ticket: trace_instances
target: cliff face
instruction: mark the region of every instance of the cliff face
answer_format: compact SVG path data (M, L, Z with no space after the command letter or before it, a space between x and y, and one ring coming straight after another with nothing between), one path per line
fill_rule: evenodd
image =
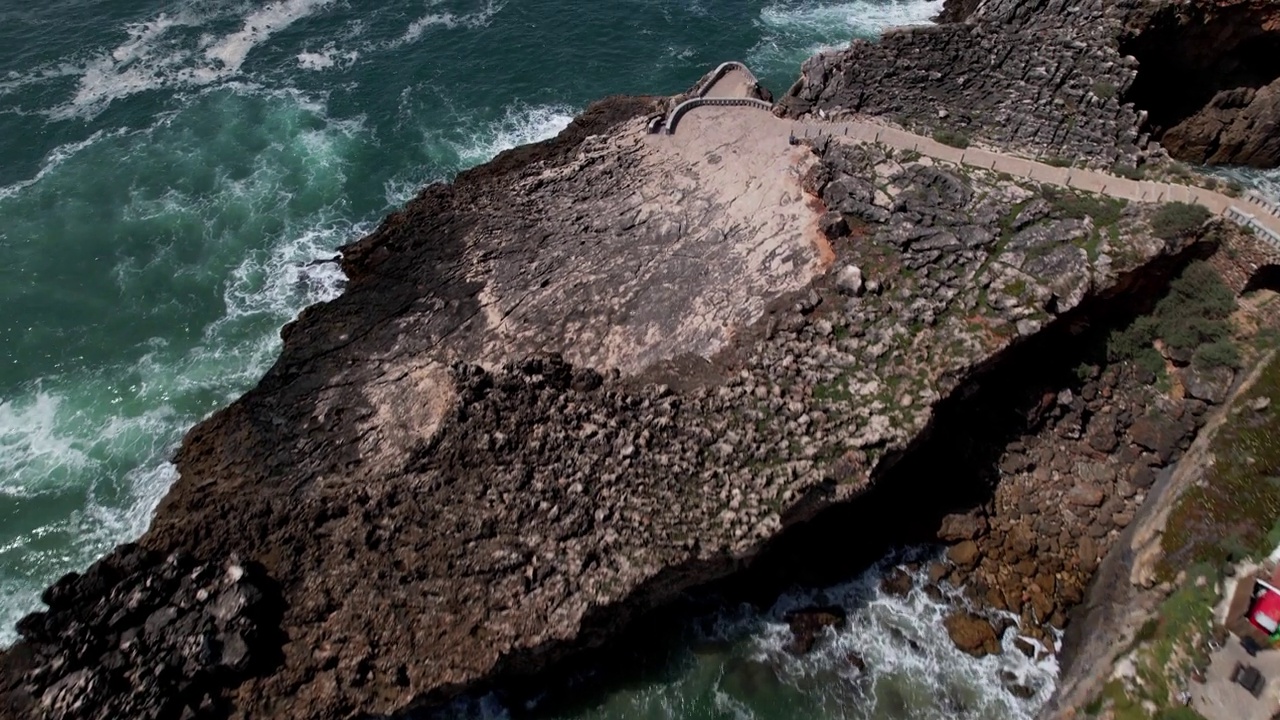
M792 115L855 113L883 115L913 128L963 131L978 139L1041 156L1085 160L1098 167L1133 166L1160 159L1148 142L1158 140L1172 156L1195 163L1280 165L1280 149L1276 145L1276 94L1270 86L1280 78L1280 8L1258 0L1202 0L1190 3L1148 2L1142 0L1077 2L996 0L976 4L958 0L946 4L942 17L957 24L889 33L880 43L854 42L848 50L816 56L805 64L802 77L782 101Z

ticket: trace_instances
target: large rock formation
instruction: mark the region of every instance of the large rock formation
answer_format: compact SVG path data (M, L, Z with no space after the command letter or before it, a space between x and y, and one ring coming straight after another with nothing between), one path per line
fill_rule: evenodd
M741 567L784 528L862 493L929 425L934 407L1002 351L1091 299L1124 287L1127 272L1182 248L1148 235L1145 207L1098 204L1096 216L1075 211L1066 194L846 141L825 140L812 149L741 132L742 110L718 107L687 118L674 138L643 135L651 101L616 101L597 106L556 141L517 153L424 194L344 255L352 285L340 300L308 311L285 331L285 353L258 388L193 430L177 458L182 476L128 562L109 557L91 583L69 577L74 599L23 621L23 643L3 657L3 696L10 715L69 718L241 712L285 718L396 712L498 675L531 671L617 631L631 617ZM243 630L223 619L216 588L194 597L171 568L217 567L254 567L254 587L269 588L280 621L263 629L259 612ZM92 707L61 700L70 688L101 688ZM125 651L159 622L155 653Z
M675 136L645 134L646 122L670 105L666 100L616 98L593 106L556 140L512 151L446 185L433 186L342 255L350 285L339 300L309 309L285 330L282 356L256 389L191 431L176 458L181 475L144 538L50 589L48 610L23 620L19 645L0 656L0 716L62 718L223 716L334 717L403 712L498 678L533 672L577 650L599 644L635 618L688 590L747 567L792 528L835 505L856 505L926 438L944 403L953 408L1009 349L1048 332L1067 333L1084 314L1201 238L1156 239L1149 231L1150 208L1090 199L998 175L838 139L793 146L774 117L753 108L703 108L685 118ZM954 118L991 142L1088 156L1094 163L1137 162L1141 113L1119 97L1133 82L1133 64L1088 33L1119 24L1113 12L1051 0L1045 3L988 2L978 11L993 21L903 33L810 63L785 103L790 112L880 109L913 124ZM1021 547L1010 520L997 511L990 522L950 530ZM1100 482L1066 499L1112 525L1096 495L1120 489ZM900 72L874 63L911 48L928 48ZM923 507L918 522L936 525L946 508ZM982 551L963 563L986 573Z
M1191 3L1087 0L1083 2L994 0L985 3L948 1L941 19L964 22L891 31L879 42L856 41L846 50L819 55L805 63L801 78L782 100L790 115L857 113L885 116L921 131L940 129L971 134L975 139L1045 157L1084 161L1100 167L1158 162L1161 156L1148 139L1160 140L1174 157L1195 162L1246 164L1269 168L1280 164L1280 150L1275 131L1280 108L1273 83L1280 79L1280 9L1265 0L1200 0Z

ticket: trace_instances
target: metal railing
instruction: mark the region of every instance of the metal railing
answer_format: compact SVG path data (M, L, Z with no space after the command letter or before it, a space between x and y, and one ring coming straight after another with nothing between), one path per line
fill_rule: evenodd
M1252 229L1258 237L1269 244L1277 250L1280 250L1280 234L1261 223L1254 214L1249 213L1233 205L1225 213L1226 218L1244 227ZM1258 198L1264 202L1259 204L1263 207L1275 207L1275 203L1270 203L1264 199Z
M704 106L747 106L756 107L766 110L772 110L773 104L762 100L751 98L711 98L699 97L685 101L672 110L666 121L666 135L674 134L677 125L681 116L693 108Z

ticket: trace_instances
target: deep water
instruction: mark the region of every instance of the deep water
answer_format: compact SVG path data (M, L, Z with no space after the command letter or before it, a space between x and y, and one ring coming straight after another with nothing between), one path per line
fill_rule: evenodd
M336 296L344 280L332 264L314 264L361 234L426 183L443 180L514 145L552 136L593 99L616 93L675 93L727 58L745 60L776 94L786 90L810 54L893 25L924 23L941 9L941 0L392 0L376 3L336 0L51 0L45 4L0 0L0 358L0 647L14 640L13 622L38 607L41 588L143 530L175 474L168 459L190 425L251 387L279 352L278 328L306 305ZM935 636L926 653L906 642L866 645L897 622L937 636L936 607L923 598L879 601L864 580L833 592L856 613L850 631L804 662L778 657L776 616L734 616L727 650L689 654L675 677L617 693L583 717L675 718L906 717L1017 717L1031 712L1037 700L1017 701L999 688L997 662L977 663L944 651ZM853 677L840 651L859 642L875 677Z

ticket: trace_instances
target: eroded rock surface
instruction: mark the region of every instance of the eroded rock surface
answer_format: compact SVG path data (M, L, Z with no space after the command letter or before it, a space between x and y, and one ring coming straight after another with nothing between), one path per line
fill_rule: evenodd
M883 116L926 134L936 130L958 133L1007 149L1106 168L1160 163L1165 156L1154 138L1175 157L1193 162L1228 163L1272 167L1280 162L1276 140L1276 81L1280 79L1280 12L1266 0L1197 0L1187 3L1124 0L1120 2L1051 0L1034 3L1002 0L980 3L956 0L946 3L939 26L891 30L878 42L854 41L848 49L823 53L804 63L801 77L780 102L791 116L858 114Z
M281 596L278 632L244 634L249 652L274 663L223 666L225 649L188 668L150 706L300 717L396 712L501 674L526 672L606 638L635 615L740 567L783 528L866 491L889 460L927 428L935 405L1000 352L1091 298L1117 289L1127 271L1183 248L1147 235L1146 207L1118 207L1103 220L1070 211L1061 195L972 169L962 170L846 141L774 146L736 131L734 109L710 109L685 121L705 144L655 146L639 133L651 105L637 99L598 106L557 142L504 158L450 187L434 187L345 255L353 286L336 303L310 310L285 332L286 352L259 387L191 432L178 458L182 479L160 508L134 577L162 576L169 554L209 567L252 561ZM78 608L24 626L24 642L5 657L5 701L20 714L56 701L63 683L92 683L95 654L62 662ZM179 591L162 584L136 600L138 618L182 605ZM75 607L118 605L136 579L81 591ZM143 677L152 657L124 655L120 677ZM104 697L101 712L129 713L128 692Z

